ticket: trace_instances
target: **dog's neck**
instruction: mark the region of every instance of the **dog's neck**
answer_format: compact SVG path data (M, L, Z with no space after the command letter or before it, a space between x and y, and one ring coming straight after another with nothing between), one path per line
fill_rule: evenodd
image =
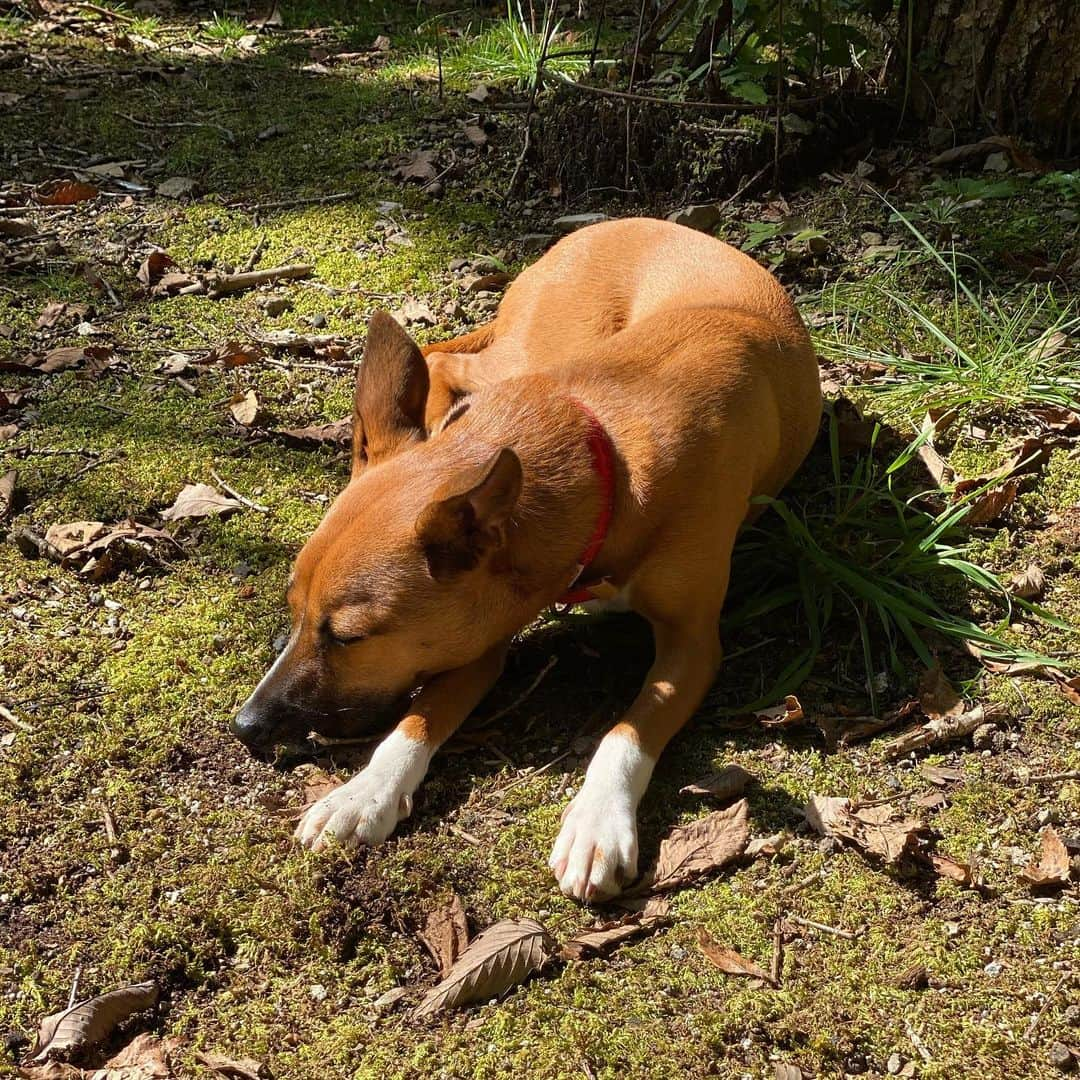
M570 584L609 493L604 480L598 475L588 441L596 421L582 405L547 379L532 377L509 380L473 395L453 411L435 439L454 449L453 456L464 455L470 464L481 461L501 446L511 446L521 460L524 476L522 493L508 538L506 563L519 583L519 592L544 596L540 608L555 601Z

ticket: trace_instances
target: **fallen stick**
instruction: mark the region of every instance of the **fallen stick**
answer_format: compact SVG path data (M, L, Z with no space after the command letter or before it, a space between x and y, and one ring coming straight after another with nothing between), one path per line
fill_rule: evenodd
M1076 780L1080 780L1080 770L1069 770L1061 772L1041 774L1033 775L1027 778L1027 782L1032 784L1055 783Z
M244 291L271 282L306 278L314 272L314 266L309 263L272 267L260 270L223 275L214 275L209 277L206 284L208 297L214 299Z
M217 483L226 493L239 501L246 506L258 512L266 513L269 512L269 507L262 505L251 500L229 485L211 468L211 475Z
M770 977L775 987L780 988L781 984L784 954L784 921L779 915L774 919L773 934L773 949L770 967Z
M942 716L901 735L887 744L884 749L885 759L894 759L910 752L943 742L956 740L968 736L983 724L1003 719L1008 713L1003 706L996 704L976 705L973 709L955 716Z
M789 921L801 926L813 929L849 940L854 940L858 937L858 933L845 930L825 924L797 916L788 916Z

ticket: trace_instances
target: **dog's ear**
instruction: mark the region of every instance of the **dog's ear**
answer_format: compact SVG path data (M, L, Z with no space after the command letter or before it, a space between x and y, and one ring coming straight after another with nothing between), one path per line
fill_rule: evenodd
M363 359L358 371L354 397L352 474L356 476L365 466L393 455L410 442L423 437L426 404L429 388L429 378L427 365L418 347L390 314L378 310L370 318Z
M503 448L481 466L443 486L417 519L416 528L432 577L439 581L447 580L478 565L485 553L504 545L506 538L506 526L521 494L522 472L520 460L511 448Z

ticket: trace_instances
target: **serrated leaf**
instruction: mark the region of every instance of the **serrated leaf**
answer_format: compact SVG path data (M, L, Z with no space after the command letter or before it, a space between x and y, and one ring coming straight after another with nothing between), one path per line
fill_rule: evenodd
M687 825L676 827L661 843L656 865L640 884L628 891L627 895L662 892L682 887L724 866L743 854L749 841L748 804L746 799L741 799L730 807L716 811Z
M54 1056L71 1053L101 1042L121 1023L132 1015L150 1007L157 1001L158 989L153 982L126 985L118 989L83 1001L49 1016L42 1020L31 1056L31 1061L40 1062Z
M520 983L549 960L553 946L552 937L543 925L531 919L502 920L485 929L460 956L445 979L427 993L412 1014L417 1019L445 1010L499 996Z
M173 505L161 513L162 519L170 521L224 514L242 508L243 504L237 500L222 494L208 484L187 484L178 495Z

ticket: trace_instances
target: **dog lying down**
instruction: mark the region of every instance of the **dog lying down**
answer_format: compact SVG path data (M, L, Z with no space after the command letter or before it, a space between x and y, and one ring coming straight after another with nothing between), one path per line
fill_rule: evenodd
M660 752L697 708L717 674L722 654L718 630L736 534L757 495L778 493L803 460L817 433L821 407L818 370L808 335L795 308L775 278L743 253L709 236L657 219L630 219L593 225L563 239L511 285L493 322L461 338L420 349L387 313L373 315L356 385L351 479L297 557L286 593L293 625L287 645L235 718L232 730L250 747L300 740L311 730L342 738L397 720L361 772L306 810L295 836L305 846L379 844L411 813L413 796L437 748L458 728L500 675L511 636L555 602L613 598L648 619L654 632L655 660L630 710L602 739L579 791L567 807L549 862L563 892L585 902L609 898L638 874L636 812Z

